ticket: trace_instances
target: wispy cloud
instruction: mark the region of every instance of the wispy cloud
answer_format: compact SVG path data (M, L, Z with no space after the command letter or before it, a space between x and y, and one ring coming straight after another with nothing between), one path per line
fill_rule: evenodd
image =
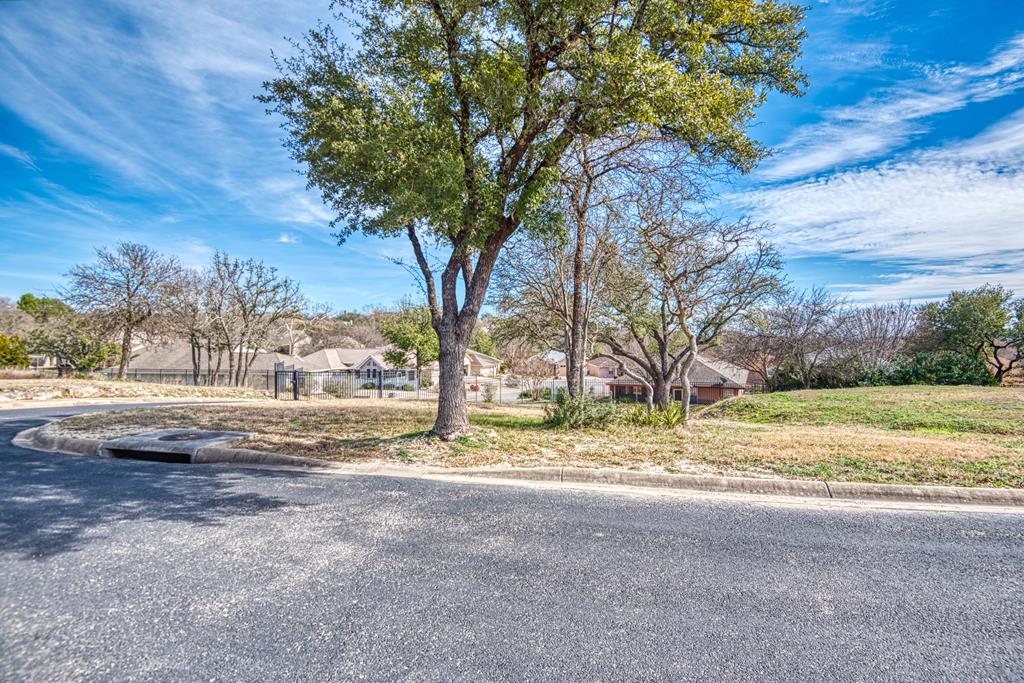
M290 233L281 233L276 241L282 244L296 244L300 242L300 239L296 236Z
M58 156L76 155L107 171L111 180L137 191L175 195L177 202L199 208L208 206L212 194L236 202L242 209L262 217L288 213L326 222L330 216L325 210L311 217L306 189L295 187L291 163L280 144L280 131L253 99L263 80L274 75L270 49L283 45L283 33L299 34L327 11L327 4L319 0L282 5L264 0L241 4L229 0L218 3L183 4L166 2L90 4L69 3L59 11L43 12L29 3L6 6L0 28L0 103L58 146ZM291 181L278 193L268 192L276 178ZM59 47L60 59L54 59L55 46Z
M787 180L879 158L901 147L926 130L928 117L957 110L970 104L1004 96L1024 88L1024 34L1020 34L997 50L983 63L972 65L935 66L923 69L921 77L876 92L854 105L829 109L824 113L821 121L801 127L781 145L782 152L762 166L757 173L758 178L770 181Z
M734 202L776 226L777 238L790 255L838 255L844 258L901 264L903 275L896 281L857 289L864 298L915 295L927 296L969 283L977 285L991 278L1024 289L1024 109L970 139L908 154L872 167L852 169L824 177L771 186L733 197Z
M0 143L0 155L8 156L17 160L27 167L34 170L39 170L31 155L24 151L14 146L6 144Z

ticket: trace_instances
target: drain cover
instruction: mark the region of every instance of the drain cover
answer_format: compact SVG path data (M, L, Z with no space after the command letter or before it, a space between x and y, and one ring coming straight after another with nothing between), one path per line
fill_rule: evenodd
M170 434L164 436L158 437L159 441L175 442L180 441L190 441L209 437L209 433L187 432Z

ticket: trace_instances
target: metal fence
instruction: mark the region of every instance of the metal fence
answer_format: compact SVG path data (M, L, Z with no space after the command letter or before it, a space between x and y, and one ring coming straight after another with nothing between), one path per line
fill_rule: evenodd
M275 380L273 384L274 397L278 399L291 400L323 400L353 398L400 398L413 399L420 398L425 391L419 387L417 383L408 379L405 371L381 371L371 377L350 371L307 371L299 369L280 369L275 371Z
M350 371L308 371L297 368L277 369L273 390L275 398L283 400L325 400L350 398L411 399L433 400L437 398L437 388L431 384L424 386L408 378L404 371L383 371L372 377ZM567 389L565 379L523 380L509 377L472 375L463 378L467 399L471 402L507 403L549 401ZM586 387L587 394L596 398L608 398L612 394L606 379L587 378Z
M128 369L124 380L163 384L187 386L216 386L227 387L234 386L231 374L226 369L219 372L211 372L201 371L197 379L191 371L176 369ZM271 392L274 387L274 370L249 370L242 386L261 391ZM117 368L111 368L100 372L107 379L117 378Z

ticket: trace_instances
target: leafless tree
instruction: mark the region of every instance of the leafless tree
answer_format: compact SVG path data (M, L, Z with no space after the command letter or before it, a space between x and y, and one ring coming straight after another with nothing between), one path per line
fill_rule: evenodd
M228 352L229 366L228 372L234 385L239 386L246 382L249 369L255 360L257 351L267 342L274 327L286 317L295 316L305 303L296 282L286 277L279 277L276 269L254 259L244 260L234 259L219 251L214 257L211 273L211 308L215 325Z
M0 297L0 334L23 336L27 334L31 329L33 325L33 321L32 317L17 307L17 305L10 299L4 297Z
M68 288L62 292L63 298L78 310L89 314L119 338L121 350L118 378L123 380L131 358L134 339L165 305L165 288L175 277L180 265L175 259L163 256L148 246L136 243L122 242L112 251L102 248L96 250L97 261L92 264L75 266L68 274L70 281Z
M899 302L854 308L846 314L841 326L841 347L846 355L855 359L865 367L876 369L887 366L906 353L915 336L919 320L919 307L906 302Z
M611 285L603 311L604 324L597 339L611 350L607 355L617 360L623 373L640 380L647 390L648 403L664 409L670 401L672 382L681 382L684 408L689 416L690 387L689 372L700 350L716 342L722 330L744 311L757 305L779 288L780 262L776 249L761 238L766 227L744 220L731 223L686 211L684 199L670 184L646 188L637 196L632 221L625 234L621 254L610 270Z

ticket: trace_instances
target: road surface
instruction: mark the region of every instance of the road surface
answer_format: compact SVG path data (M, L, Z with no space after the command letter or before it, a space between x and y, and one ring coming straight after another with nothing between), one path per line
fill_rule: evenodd
M771 502L395 478L143 463L25 451L9 445L13 434L42 420L38 410L0 413L0 679L7 681L136 680L278 681L377 680L851 680L904 679L1019 680L1024 673L1024 515L781 505ZM51 415L94 408L42 411Z

